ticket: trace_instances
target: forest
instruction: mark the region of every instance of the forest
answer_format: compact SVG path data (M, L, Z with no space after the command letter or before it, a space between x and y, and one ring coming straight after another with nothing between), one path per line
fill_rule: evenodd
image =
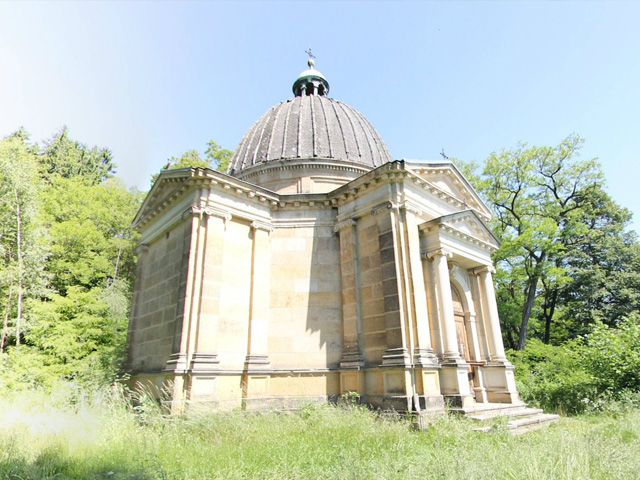
M494 152L482 164L453 160L494 212L491 228L502 244L494 256L496 289L505 344L515 365L520 393L527 402L555 411L578 413L619 403L640 404L640 245L636 233L630 229L631 212L610 198L599 162L579 158L584 140L573 134L556 146L529 146L523 143ZM89 389L111 385L117 380L125 343L138 236L130 224L145 194L126 187L116 175L114 157L107 147L89 146L71 138L67 128L62 128L49 139L35 142L23 128L0 141L0 313L2 317L0 348L0 392L27 390L49 390L62 382ZM194 149L169 159L164 168L206 166L224 171L232 153L210 140L203 154Z

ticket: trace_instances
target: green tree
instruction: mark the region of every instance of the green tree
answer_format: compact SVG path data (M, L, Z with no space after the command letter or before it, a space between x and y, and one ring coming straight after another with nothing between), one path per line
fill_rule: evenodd
M129 302L135 269L135 249L139 239L130 222L140 204L141 194L127 191L121 180L113 178L95 185L81 177L64 178L55 175L45 193L43 208L43 214L50 238L50 256L46 267L50 277L50 290L41 298L33 302L31 327L25 339L36 358L40 358L42 365L29 367L32 377L30 381L46 385L56 378L72 379L87 383L103 382L113 378L117 370L126 338Z
M6 204L0 210L0 292L5 323L18 328L3 328L3 347L8 347L0 360L2 384L14 386L47 385L60 378L89 382L100 382L111 378L117 370L125 340L129 303L135 267L134 249L137 244L137 233L131 228L131 221L141 202L141 195L135 191L128 192L121 180L112 177L113 167L108 149L89 148L69 138L64 129L42 147L27 143L28 135L22 130L0 143L0 201ZM24 312L28 312L28 325L24 321ZM7 331L17 333L8 339Z
M43 214L51 240L50 255L47 268L51 275L51 286L63 296L69 286L81 286L87 288L106 285L120 277L132 283L135 266L134 250L137 244L137 235L130 223L141 203L141 196L137 191L129 192L120 179L110 179L99 185L93 185L82 177L66 178L54 177L44 195Z
M557 290L557 294L551 299L561 305L560 319L563 329L559 332L563 338L586 334L589 326L598 322L614 327L623 319L640 309L640 245L637 240L637 235L628 229L632 216L628 210L616 204L607 193L600 189L590 191L589 203L580 212L580 220L586 227L582 233L574 238L562 258L563 266L567 269L570 280ZM548 327L544 339L549 340Z
M209 140L203 157L196 149L187 150L179 157L170 157L162 170L167 170L192 167L210 168L224 173L227 171L229 163L233 155L233 151L223 148L213 140ZM152 185L160 174L153 174L151 181Z
M556 147L528 147L521 143L514 149L491 154L486 163L482 175L484 182L482 192L493 208L495 216L494 228L502 243L494 258L501 265L501 274L496 276L503 319L507 324L507 332L517 325L518 337L516 344L507 336L509 343L517 349L525 348L529 323L537 298L543 289L549 291L559 288L567 281L567 269L559 260L574 239L587 230L580 213L589 203L591 191L600 188L604 178L595 160L580 160L576 158L583 143L579 136L569 136Z
M205 152L205 155L211 166L216 170L225 173L228 169L229 164L234 152L231 150L225 149L218 145L214 140L210 140L207 144L207 148Z
M66 178L81 177L92 184L98 184L112 176L115 170L111 151L106 148L90 147L69 138L68 130L66 125L49 140L45 142L40 153L40 160L45 178L49 179L56 175Z
M10 326L16 346L21 344L27 311L27 299L40 291L44 285L45 276L42 272L46 255L44 233L38 224L40 183L37 161L24 130L21 130L0 142L0 292L2 300L0 304L3 318L0 353L5 350L10 332Z

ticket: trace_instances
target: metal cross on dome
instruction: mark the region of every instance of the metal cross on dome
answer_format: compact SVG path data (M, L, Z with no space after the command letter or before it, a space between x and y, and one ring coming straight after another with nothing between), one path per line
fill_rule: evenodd
M311 48L304 52L308 54L310 59L314 59L316 58L312 53Z

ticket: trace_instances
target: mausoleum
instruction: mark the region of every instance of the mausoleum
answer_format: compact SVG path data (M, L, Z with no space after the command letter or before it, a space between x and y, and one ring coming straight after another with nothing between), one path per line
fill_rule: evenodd
M141 236L128 337L126 367L132 382L167 391L176 413L193 403L206 403L221 409L287 409L305 402L331 401L348 392L356 392L364 404L403 411L443 412L445 400L464 407L478 403L519 403L512 366L505 357L492 278L492 253L499 244L486 225L491 212L452 162L394 160L380 136L361 112L329 96L329 83L309 59L309 66L293 83L294 97L270 108L242 137L226 175L203 167L162 171L133 221Z

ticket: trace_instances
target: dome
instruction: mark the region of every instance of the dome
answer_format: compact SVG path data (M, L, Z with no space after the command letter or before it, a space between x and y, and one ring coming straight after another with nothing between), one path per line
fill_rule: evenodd
M251 177L252 183L261 184L260 172L266 172L268 166L297 164L299 168L305 165L308 170L347 168L358 175L393 160L385 144L374 128L362 114L348 105L327 96L329 84L325 77L314 68L313 59L309 60L309 68L300 74L293 84L294 98L282 102L272 107L249 129L240 142L230 162L228 173L239 178Z
M326 159L342 160L360 164L373 168L393 160L386 146L374 128L362 114L353 108L337 100L324 96L310 95L295 97L272 107L250 128L241 141L230 163L229 173L233 175L243 169L262 163L278 160L305 159L313 160Z

